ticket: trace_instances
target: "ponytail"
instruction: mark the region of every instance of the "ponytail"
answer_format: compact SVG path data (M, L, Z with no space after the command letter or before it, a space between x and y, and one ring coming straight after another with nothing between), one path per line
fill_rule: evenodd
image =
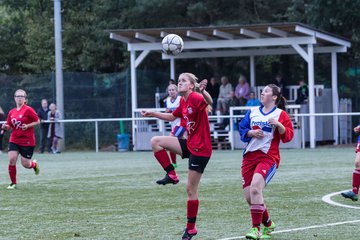
M277 107L283 110L285 110L285 107L287 104L286 98L284 96L280 95L281 96L277 99L276 103Z
M287 104L286 98L282 95L281 88L274 84L273 84L266 85L272 89L274 97L275 96L277 96L277 98L275 102L275 105L279 108L283 110L285 110L285 107Z

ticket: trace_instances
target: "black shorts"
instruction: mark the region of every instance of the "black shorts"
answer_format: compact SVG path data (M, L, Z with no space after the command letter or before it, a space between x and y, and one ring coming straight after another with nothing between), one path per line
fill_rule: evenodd
M189 170L193 170L200 173L203 173L210 158L211 157L207 157L197 156L192 154L187 147L186 140L187 139L178 139L179 142L182 150L182 158L189 158L189 163L188 168Z
M34 149L36 147L32 146L21 146L14 143L10 142L8 146L8 151L16 151L20 153L22 157L26 158L27 159L31 159L33 155Z

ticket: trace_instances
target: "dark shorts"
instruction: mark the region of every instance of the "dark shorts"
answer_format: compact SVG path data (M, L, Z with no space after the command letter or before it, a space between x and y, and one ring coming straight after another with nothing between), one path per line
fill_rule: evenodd
M21 156L27 159L31 159L33 155L34 149L36 147L30 146L21 146L14 143L10 142L8 146L8 151L15 151L19 152Z
M189 158L189 163L188 168L189 170L193 170L200 173L203 173L205 169L207 164L209 161L210 157L195 156L188 150L186 142L186 139L178 139L179 142L183 153L182 158Z

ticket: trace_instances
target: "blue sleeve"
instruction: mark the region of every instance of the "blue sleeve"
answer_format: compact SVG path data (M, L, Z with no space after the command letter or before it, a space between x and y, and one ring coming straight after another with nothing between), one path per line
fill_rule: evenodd
M239 129L240 137L243 142L248 142L252 139L249 137L247 137L247 132L251 130L250 123L250 115L251 111L249 109L245 115L245 116L241 121L239 124Z

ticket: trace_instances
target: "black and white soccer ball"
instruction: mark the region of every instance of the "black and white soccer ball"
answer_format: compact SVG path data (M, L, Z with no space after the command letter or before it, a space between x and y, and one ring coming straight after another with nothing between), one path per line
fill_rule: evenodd
M184 45L183 39L178 35L174 34L169 34L165 36L162 41L162 49L165 54L169 55L173 55L173 56L177 55L182 52Z

